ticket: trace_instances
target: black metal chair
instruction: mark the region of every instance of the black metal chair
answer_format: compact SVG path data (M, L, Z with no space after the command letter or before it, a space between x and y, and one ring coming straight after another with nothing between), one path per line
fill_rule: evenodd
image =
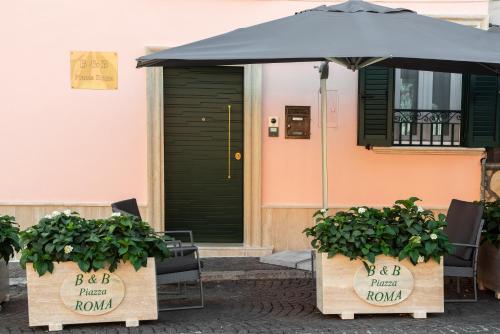
M200 308L204 308L204 299L203 284L201 278L201 273L202 263L200 260L198 248L194 243L192 231L184 230L171 231L157 232L173 237L168 243L171 257L162 261L156 261L156 268L157 286L168 284L178 284L180 290L180 283L196 281L199 285L200 304L192 306L183 306L177 307L159 308L159 311L179 310ZM132 198L111 204L113 212L118 212L135 216L142 220L136 199ZM189 244L184 243L172 236L185 235L189 237ZM169 294L158 292L158 295Z
M474 295L474 299L454 299L444 300L447 302L473 302L477 301L477 259L483 222L482 217L484 208L480 205L455 199L453 199L450 205L447 217L448 224L444 232L448 236L450 241L455 247L454 254L448 255L444 257L444 276L452 277L456 277L457 281L457 292L460 293L460 278L465 277L472 278L473 282Z

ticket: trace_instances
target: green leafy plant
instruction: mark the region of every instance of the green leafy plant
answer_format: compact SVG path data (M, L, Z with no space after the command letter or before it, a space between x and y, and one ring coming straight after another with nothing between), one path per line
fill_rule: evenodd
M390 208L377 209L365 207L354 207L347 211L342 211L330 217L324 209L315 213L316 225L304 230L305 234L313 238L311 245L320 252L327 253L329 258L337 254L345 255L352 260L361 259L367 265L366 261L374 263L377 255L385 255L397 258L401 260L408 258L415 265L421 262L426 262L432 259L440 263L441 256L452 252L453 248L443 230L446 225L445 216L441 214L436 220L433 213L414 204L420 199L413 197L406 200L399 200Z
M484 224L482 234L482 243L489 242L496 247L500 249L500 200L490 202L482 202L484 209L483 214Z
M15 252L20 250L19 232L19 228L17 223L15 222L15 218L11 216L5 215L0 217L0 261L4 260L7 264L13 256Z
M95 271L104 268L114 271L121 262L130 262L136 270L146 266L148 257L154 257L163 260L169 256L167 245L168 237L155 234L154 230L145 222L131 215L123 215L115 212L110 218L92 220L88 220L81 217L75 212L67 210L61 213L57 211L41 219L38 224L20 233L23 248L20 263L25 269L26 263L33 263L34 268L40 276L48 272L52 272L54 267L53 262L75 261L83 272Z

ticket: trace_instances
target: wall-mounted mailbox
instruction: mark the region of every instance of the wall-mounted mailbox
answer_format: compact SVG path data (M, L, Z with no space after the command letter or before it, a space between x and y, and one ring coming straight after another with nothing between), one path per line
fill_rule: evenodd
M286 131L285 138L290 139L310 139L310 120L311 122L310 106L285 106Z

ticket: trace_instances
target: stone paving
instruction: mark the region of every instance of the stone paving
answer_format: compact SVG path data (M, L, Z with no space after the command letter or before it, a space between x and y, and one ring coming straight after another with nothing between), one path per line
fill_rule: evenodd
M246 280L214 281L205 283L206 308L201 310L174 311L161 313L158 321L142 322L139 328L126 328L123 323L91 325L67 325L62 333L77 333L81 334L100 333L143 333L303 333L388 334L397 333L455 334L464 333L500 333L500 301L494 299L492 292L481 292L479 302L446 304L444 314L429 315L428 319L416 320L407 315L360 315L354 320L341 320L336 316L325 316L315 309L315 293L310 279L302 279ZM11 286L12 300L4 305L4 309L0 313L0 333L44 333L48 328L28 328L26 290L24 285ZM255 269L252 265L246 269L263 270L261 266ZM221 266L214 266L215 271L220 271Z

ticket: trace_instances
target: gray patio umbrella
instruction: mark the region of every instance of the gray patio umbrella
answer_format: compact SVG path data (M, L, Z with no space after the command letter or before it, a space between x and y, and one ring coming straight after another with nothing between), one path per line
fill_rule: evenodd
M381 66L396 67L421 70L481 74L500 74L500 34L490 32L420 15L408 9L383 7L359 0L352 0L338 5L318 7L300 12L290 16L230 32L185 45L140 57L136 66L188 66L299 62L312 61L324 61L320 69L321 81L322 152L323 162L323 208L327 208L326 123L326 80L328 76L328 62L334 62L355 70L377 63Z

